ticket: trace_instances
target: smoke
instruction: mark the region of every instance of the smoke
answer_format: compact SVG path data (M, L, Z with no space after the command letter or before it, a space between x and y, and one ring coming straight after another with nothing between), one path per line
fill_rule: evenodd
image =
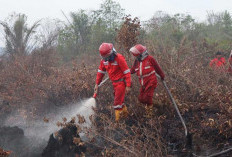
M96 102L94 98L91 98L84 100L77 103L73 103L53 110L49 115L41 115L41 117L46 117L49 121L48 123L45 123L42 118L40 119L42 120L32 121L24 121L24 119L19 117L16 118L18 119L11 120L11 118L15 116L13 115L12 115L5 121L5 125L10 126L17 126L23 129L24 131L25 136L34 136L41 139L48 139L50 134L55 132L56 131L61 128L56 125L58 121L62 122L64 117L69 121L70 121L72 117L77 117L78 113L86 119L86 123L82 125L90 128L91 123L88 117L94 114L93 108L97 107L96 106Z
M66 118L68 123L72 118L72 117L76 117L76 120L78 114L85 117L86 122L81 126L86 127L91 127L91 122L89 118L89 116L93 115L94 114L94 110L92 109L96 107L96 102L94 98L88 98L90 99L83 100L79 102L66 105L64 107L60 107L55 109L50 113L46 115L41 115L41 117L45 117L50 121L47 123L44 122L43 118L40 119L42 120L36 120L26 121L21 117L14 118L17 115L10 115L6 121L5 120L5 125L13 127L13 126L17 126L22 129L23 129L25 138L29 139L31 140L27 140L28 144L24 142L26 147L29 149L34 150L35 148L39 148L41 153L42 152L41 147L42 149L47 146L46 145L49 138L50 134L54 133L60 129L61 128L56 125L58 121L62 122L64 117ZM9 146L11 145L11 144L16 146L17 148L17 144L9 143ZM15 150L12 150L13 147L8 147L4 149L12 148L10 149L13 151ZM14 120L12 120L13 117ZM24 155L19 155L22 156Z

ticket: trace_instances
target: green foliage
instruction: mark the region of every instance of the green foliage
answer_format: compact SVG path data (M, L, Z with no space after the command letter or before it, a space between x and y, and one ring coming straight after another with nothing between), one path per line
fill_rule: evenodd
M102 42L113 42L114 40L114 38L113 38L111 33L109 33L105 30L107 30L107 25L105 21L103 21L100 17L93 25L92 27L91 36L90 44L88 46L90 49L90 51L97 51L99 46Z
M76 43L78 46L78 47L82 46L81 47L85 48L87 44L89 41L89 37L91 26L90 24L88 15L86 14L84 10L81 10L77 13L73 13L72 11L71 16L73 23L73 27L74 33L76 37ZM81 49L79 49L82 51L85 51Z
M168 52L174 55L174 53L178 53L183 50L183 46L189 46L193 43L197 43L200 44L204 41L205 46L203 47L201 51L212 54L219 50L224 52L228 52L231 48L232 30L232 19L230 13L227 11L220 13L213 13L215 12L208 13L207 20L208 21L199 23L194 20L190 15L186 14L180 14L170 15L163 12L157 12L148 22L145 27L146 33L146 39L155 44L156 46L156 51L161 52ZM210 56L212 55L205 54L205 56Z
M5 37L6 43L6 52L10 54L26 54L32 51L34 44L29 42L32 42L31 38L35 32L36 29L39 25L39 21L35 22L32 26L33 27L28 28L26 21L27 21L27 16L23 14L12 14L10 17L9 21L7 22L0 21L0 26L1 24L4 28ZM13 23L10 22L14 21L13 22Z
M220 12L221 13L208 12L208 14L205 22L197 22L188 14L179 14L171 15L161 11L155 13L151 19L145 23L141 20L141 27L137 42L147 44L155 44L154 50L157 52L168 52L172 54L178 52L182 44L189 45L196 43L200 44L203 40L210 48L204 47L202 51L215 54L215 51L219 50L227 52L231 49L232 31L232 19L231 15L228 11ZM97 54L99 45L103 42L110 42L115 44L119 30L122 29L125 15L125 10L121 7L119 3L112 0L104 0L99 9L90 11L80 10L79 11L70 13L68 23L63 23L62 28L57 25L58 29L52 34L48 36L49 40L45 40L41 43L47 47L57 48L64 62L74 59L76 56L88 53L89 54ZM35 44L31 39L36 32L35 31L39 24L37 22L30 28L27 27L27 18L24 14L12 15L8 21L12 21L12 23L0 21L5 30L6 47L7 53L18 53L25 54L31 51L31 50ZM119 49L123 44L119 44ZM129 49L128 45L126 49ZM207 54L206 56L211 56Z
M64 61L69 61L74 55L78 55L76 54L77 52L76 42L77 40L75 34L73 33L73 29L70 27L66 26L65 28L64 26L64 29L60 31L58 41L58 51L61 56L62 56Z
M94 20L93 22L92 33L92 42L98 44L93 46L97 46L98 47L101 42L109 42L114 43L116 38L117 32L116 30L120 27L123 21L123 17L125 16L124 10L125 9L121 8L120 4L112 0L105 0L101 5L99 10L93 11L92 14L93 12L92 16ZM98 41L97 43L95 42Z
M212 12L213 13L209 13L207 18L208 24L207 26L206 24L207 29L206 31L209 36L210 37L219 40L225 40L223 39L231 40L232 38L232 21L231 16L228 11L227 11L220 13L216 14Z
M114 43L116 36L116 29L118 29L122 22L122 19L124 15L124 9L121 8L120 4L115 2L111 0L105 0L101 5L100 9L89 12L80 9L77 13L72 12L70 15L72 21L67 25L60 31L58 49L59 52L63 58L64 61L68 61L79 55L87 53L92 53L97 51L97 49L102 42L110 42Z
M232 137L232 110L231 106L232 96L231 92L232 80L228 73L214 72L207 68L210 60L218 50L226 52L231 49L232 42L231 38L232 26L232 21L230 13L226 11L222 13L209 13L206 22L198 23L190 15L182 14L169 15L163 12L158 12L146 24L141 26L138 18L131 19L127 17L122 25L120 24L121 10L118 4L111 0L106 0L99 10L88 12L81 10L70 14L71 22L62 26L58 38L58 51L63 60L71 65L69 61L78 55L79 60L74 60L72 66L61 65L55 50L43 51L25 56L15 55L14 60L2 59L0 71L0 97L8 101L11 107L16 106L12 109L21 109L23 116L29 119L35 116L41 119L41 115L52 110L53 105L59 105L63 106L80 98L91 97L98 63L95 56L91 58L92 54L98 54L98 48L101 42L114 42L116 33L118 38L116 46L126 51L137 42L145 44L150 54L154 55L164 71L166 76L166 80L180 109L186 120L189 130L194 133L194 139L201 144L205 140L204 147L226 146L222 143L228 142ZM103 147L99 147L101 156L104 151L107 156L168 156L167 142L174 141L182 141L178 148L183 151L184 145L183 130L180 126L180 121L174 118L175 112L163 87L159 85L154 96L155 115L152 119L148 120L143 117L144 107L139 105L137 98L140 86L138 80L132 77L134 84L130 95L127 95L126 101L128 108L131 112L128 123L116 124L112 122L112 113L113 92L109 82L104 85L104 89L99 94L98 101L99 105L97 115L99 125L93 128L99 129L93 134L100 136L108 142ZM25 17L21 16L10 28L8 23L0 23L4 26L7 37L6 43L9 53L22 53L18 49L23 49L23 45L27 42L37 25L27 30ZM132 55L128 54L127 60ZM117 138L116 133L121 134ZM122 151L122 148L129 151Z
M121 8L120 4L112 0L105 0L101 6L99 12L100 12L100 16L99 17L105 21L106 21L108 27L111 32L114 28L115 28L119 26L122 21L122 17L124 17L125 16L124 9Z
M80 10L76 13L72 12L70 15L71 17L72 23L69 23L69 25L66 25L60 32L59 38L58 49L60 53L64 58L65 61L67 61L71 59L73 57L81 53L86 51L87 45L89 42L91 27L87 13L86 14L84 10Z
M145 30L149 30L147 33L147 38L150 40L157 42L161 45L165 43L170 46L175 48L176 47L177 47L183 38L185 36L189 34L194 28L194 19L189 15L180 14L176 14L173 16L171 16L162 12L157 12L153 17L147 24L145 28Z

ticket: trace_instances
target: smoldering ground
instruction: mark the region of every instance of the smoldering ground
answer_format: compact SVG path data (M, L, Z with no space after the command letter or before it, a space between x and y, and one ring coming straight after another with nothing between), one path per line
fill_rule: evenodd
M77 117L78 114L84 116L86 123L83 124L82 127L90 127L91 123L88 117L94 113L93 108L96 107L95 99L91 98L92 99L88 99L67 105L63 107L57 107L52 110L53 111L46 115L40 115L42 117L46 117L46 123L43 118L40 120L35 120L25 121L23 117L18 114L20 113L14 112L10 113L5 119L2 127L0 127L0 147L6 150L11 150L12 152L11 156L24 157L28 157L32 156L35 157L40 156L45 148L48 144L49 137L59 130L63 130L57 126L57 122L60 121L62 122L65 118L68 121L70 121L72 117Z

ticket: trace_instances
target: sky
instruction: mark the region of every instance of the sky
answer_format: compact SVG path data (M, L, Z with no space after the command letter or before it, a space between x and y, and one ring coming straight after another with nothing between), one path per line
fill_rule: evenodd
M134 17L139 17L141 21L145 21L149 19L158 11L163 11L170 14L181 13L187 13L193 16L192 17L198 21L204 21L208 12L214 11L215 13L220 12L227 10L232 14L232 0L113 0L120 4L123 9L125 9L126 14L130 14ZM0 8L0 21L2 21L14 12L17 13L23 13L27 15L29 25L40 19L44 18L66 20L62 12L63 11L67 16L71 12L75 12L80 9L87 10L94 10L99 9L104 0L0 0L1 7ZM3 36L2 38L3 30L0 26L0 46L2 46L3 40Z

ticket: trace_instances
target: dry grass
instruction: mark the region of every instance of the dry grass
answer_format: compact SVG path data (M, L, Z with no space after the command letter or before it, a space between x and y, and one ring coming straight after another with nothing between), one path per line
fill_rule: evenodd
M202 144L212 147L222 148L226 144L232 144L232 109L231 105L232 99L232 77L224 73L213 72L208 66L209 59L207 54L215 50L214 45L207 45L203 42L190 42L183 38L180 43L178 48L173 49L166 45L158 45L152 41L146 41L149 52L155 57L160 64L166 75L166 80L186 122L190 132L194 134L194 149L201 149ZM114 112L112 108L113 98L113 93L112 86L109 81L101 88L97 101L97 106L95 120L93 120L93 128L87 130L90 140L89 142L97 151L88 151L102 156L152 156L167 157L170 153L167 148L168 143L177 143L179 151L184 148L184 130L170 101L166 92L160 83L154 95L154 108L156 115L151 119L143 118L144 108L138 104L137 96L140 88L137 77L133 76L133 86L131 94L126 97L126 102L130 115L128 119L117 124L114 121ZM91 62L91 66L88 59L83 59L82 62L73 62L68 65L60 65L59 61L54 50L39 52L26 56L14 56L14 58L3 61L0 72L0 98L10 103L8 107L12 110L21 110L26 119L37 118L45 118L40 117L41 113L48 112L53 109L53 105L65 105L81 98L91 97L93 93L93 89L98 63ZM129 49L127 45L122 49ZM83 58L89 58L84 55ZM127 32L123 29L123 33Z

